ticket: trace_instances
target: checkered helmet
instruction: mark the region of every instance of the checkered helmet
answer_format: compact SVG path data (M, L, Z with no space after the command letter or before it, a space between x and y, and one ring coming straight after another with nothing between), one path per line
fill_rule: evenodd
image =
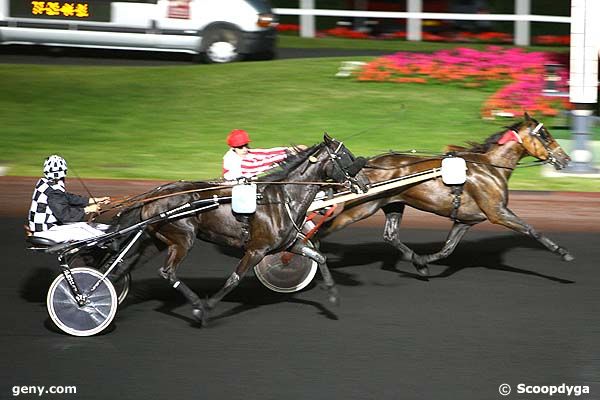
M45 160L43 169L44 175L47 179L51 180L55 180L65 178L67 173L67 164L65 160L61 157L57 155L51 155Z

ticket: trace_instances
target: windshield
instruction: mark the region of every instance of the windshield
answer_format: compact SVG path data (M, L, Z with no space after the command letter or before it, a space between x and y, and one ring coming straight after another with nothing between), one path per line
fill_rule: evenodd
M271 7L268 1L264 0L245 0L254 7L258 13L271 13Z

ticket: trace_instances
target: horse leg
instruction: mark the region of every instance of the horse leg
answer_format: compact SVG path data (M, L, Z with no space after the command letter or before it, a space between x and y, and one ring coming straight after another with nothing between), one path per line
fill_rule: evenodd
M400 231L400 226L405 207L405 203L392 203L382 207L386 218L383 235L384 241L390 244L400 251L402 255L402 259L406 261L411 261L421 276L429 276L429 271L427 263L414 262L419 256L410 248L400 241L399 235Z
M536 240L549 250L561 256L564 261L571 261L575 259L565 248L561 247L545 236L535 230L533 227L522 220L508 208L504 207L487 216L491 223L502 225L515 231L528 235Z
M320 271L324 281L326 290L328 291L328 299L332 304L339 305L339 297L337 288L329 270L326 264L326 256L315 249L308 246L303 241L297 241L289 251L293 253L305 256L317 262Z
M206 305L209 310L214 308L219 301L238 286L240 281L248 270L258 264L263 258L265 254L265 251L248 250L239 262L234 272L230 275L225 284L219 291L209 298Z
M326 222L323 227L318 233L318 238L320 239L355 222L366 218L374 214L380 207L378 201L371 201L373 202L368 202L356 207L345 209L338 215L329 221Z
M160 276L169 281L173 288L177 290L186 298L193 308L192 312L194 317L205 327L207 314L202 301L194 291L193 291L177 277L176 270L187 254L194 240L193 236L187 235L184 239L176 242L167 238L158 232L157 236L159 236L163 242L167 243L168 249L167 261L165 265L159 269Z
M472 226L473 225L457 222L455 222L448 235L445 243L442 249L436 253L425 255L420 255L414 254L412 261L415 267L425 266L429 263L448 257L453 252L460 241Z

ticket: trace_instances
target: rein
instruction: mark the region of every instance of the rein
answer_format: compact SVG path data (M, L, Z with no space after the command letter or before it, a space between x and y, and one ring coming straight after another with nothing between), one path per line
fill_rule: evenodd
M163 195L136 200L137 197L143 196L143 194L127 199L121 201L109 208L99 211L98 214L110 211L116 209L128 206L132 206L139 207L146 203L157 200L170 197L186 194L223 189L234 187L230 184L225 185L219 185L206 188L194 189L170 193ZM285 181L269 182L253 181L254 184L271 185L284 185L288 184L303 185L338 186L342 186L345 187L346 184L334 182L307 182Z
M446 158L442 155L438 156L418 160L411 163L405 164L399 167L379 167L367 164L364 168L374 169L381 170L396 170L399 168L411 166L428 161L441 159ZM516 168L489 163L474 161L465 160L466 163L481 165L485 165L497 168L504 169L514 170ZM401 155L404 153L389 153L392 154L397 154ZM537 166L535 165L526 165L529 166ZM518 163L517 166L521 166Z
M427 158L421 158L413 162L402 165L400 168L406 167L433 160L443 159L448 153L431 153L414 150L408 151L390 151L381 155L401 155L417 157L427 155ZM496 168L514 170L517 168L522 168L542 166L551 162L551 158L547 160L537 160L527 163L517 163L515 167L509 167L486 162L464 160L466 163L490 166ZM395 170L400 167L378 167L367 163L363 168L383 170ZM545 148L552 158L553 155L552 150L547 147L543 141L541 141ZM538 135L539 125L537 126L533 133L534 135Z

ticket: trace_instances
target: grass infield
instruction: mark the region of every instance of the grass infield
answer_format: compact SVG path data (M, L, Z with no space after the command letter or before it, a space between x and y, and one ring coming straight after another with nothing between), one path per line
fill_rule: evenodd
M7 165L9 175L39 176L44 157L55 152L67 158L71 171L82 177L115 178L184 179L191 180L218 177L221 172L221 158L226 150L225 137L232 128L243 128L250 132L255 147L319 143L324 131L344 141L355 154L369 156L392 149L400 151L414 149L432 152L440 152L446 143L463 144L468 141L481 141L513 120L482 120L478 112L489 92L441 85L369 83L334 77L342 60L369 60L365 57L262 61L223 65L186 65L167 67L123 67L0 65L0 165ZM511 181L511 189L547 190L600 191L600 179L542 178L540 168L524 168L516 171ZM568 138L568 131L550 129L556 137ZM549 125L560 124L559 120L541 119Z

